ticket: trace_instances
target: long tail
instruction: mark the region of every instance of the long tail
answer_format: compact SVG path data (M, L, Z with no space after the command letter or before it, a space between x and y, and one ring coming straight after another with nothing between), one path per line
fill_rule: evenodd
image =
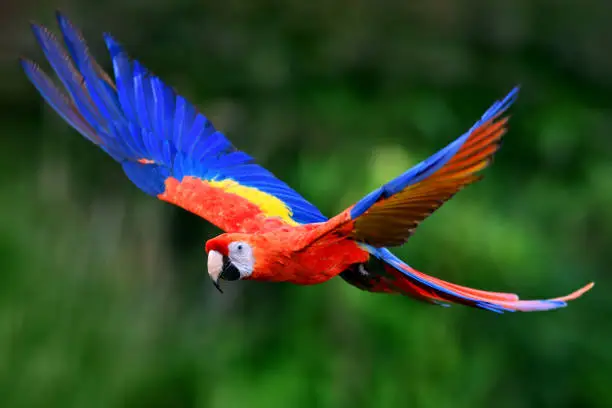
M578 298L594 286L592 282L566 296L543 300L520 300L516 294L484 291L457 285L422 273L409 266L385 248L380 249L369 247L368 250L377 258L382 261L385 272L383 280L376 291L394 292L404 294L426 302L448 306L452 302L500 313L512 311L519 311L526 312L551 310L565 307L568 301Z

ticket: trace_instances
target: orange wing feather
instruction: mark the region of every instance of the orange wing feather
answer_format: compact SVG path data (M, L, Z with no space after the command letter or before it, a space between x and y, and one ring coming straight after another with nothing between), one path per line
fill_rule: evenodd
M465 142L453 157L435 173L395 194L374 204L368 211L354 220L354 226L351 236L355 240L379 247L384 246L394 246L402 244L411 236L418 225L445 202L466 186L480 180L483 176L476 174L488 166L499 147L501 138L506 133L508 117L497 121L492 118L473 130Z

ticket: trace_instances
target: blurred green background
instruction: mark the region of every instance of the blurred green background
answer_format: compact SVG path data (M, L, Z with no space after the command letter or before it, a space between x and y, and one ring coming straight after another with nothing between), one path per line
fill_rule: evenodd
M573 2L458 0L399 1L141 0L76 1L3 0L0 16L0 159L0 407L382 407L612 407L612 302L609 298L612 225L612 6L605 0ZM505 142L483 182L466 189L424 223L409 244L395 251L417 269L454 282L484 289L516 292L525 298L561 296L592 280L597 282L594 290L565 309L547 313L499 315L458 306L448 309L426 305L398 296L372 295L349 286L339 279L313 287L244 282L225 285L226 295L217 294L206 275L204 245L217 231L202 219L142 194L111 159L68 127L45 105L18 67L18 55L44 60L27 26L30 19L55 27L53 10L60 7L83 31L103 67L110 68L101 33L111 31L128 51L202 109L233 141L331 216L465 132L490 104L519 83L523 86Z

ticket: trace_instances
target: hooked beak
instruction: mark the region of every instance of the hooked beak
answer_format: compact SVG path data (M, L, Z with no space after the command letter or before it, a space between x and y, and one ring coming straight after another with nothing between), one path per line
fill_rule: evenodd
M208 255L208 260L207 265L208 269L208 273L214 285L219 291L219 292L223 293L220 287L218 282L221 276L223 269L224 260L223 259L223 255L217 251L211 250Z
M240 279L241 277L240 271L236 268L229 259L217 251L211 250L208 255L208 273L214 285L222 294L223 292L220 287L219 282L220 279L231 281Z

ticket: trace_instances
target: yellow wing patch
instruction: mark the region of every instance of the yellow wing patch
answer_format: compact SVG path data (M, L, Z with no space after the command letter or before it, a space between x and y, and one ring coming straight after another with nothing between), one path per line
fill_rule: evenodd
M295 226L299 224L292 219L292 211L282 200L270 194L264 192L256 188L242 185L231 179L216 181L206 181L210 186L221 189L226 192L242 197L260 208L263 214L269 217L279 217L288 224Z

